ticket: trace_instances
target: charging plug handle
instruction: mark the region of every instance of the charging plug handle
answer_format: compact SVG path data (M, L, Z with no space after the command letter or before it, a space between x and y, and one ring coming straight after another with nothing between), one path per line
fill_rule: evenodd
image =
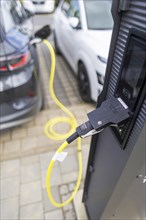
M123 101L121 98L117 98L112 96L103 102L102 102L101 106L91 112L87 114L89 119L89 120L78 127L76 128L76 132L72 135L66 140L69 144L70 143L79 137L85 137L93 135L100 132L105 128L108 126L117 126L121 124L124 121L129 118L132 114L128 108L128 107Z
M88 112L88 117L91 124L93 128L97 131L103 129L108 126L117 126L121 124L124 121L129 118L132 114L129 109L128 107L121 98L117 98L112 96L103 102L102 103L100 107L93 111L89 113Z

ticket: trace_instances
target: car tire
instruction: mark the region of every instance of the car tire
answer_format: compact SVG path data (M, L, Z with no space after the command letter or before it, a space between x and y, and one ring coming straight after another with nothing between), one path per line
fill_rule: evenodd
M81 63L80 65L79 63L78 74L78 87L80 95L83 101L88 102L88 103L92 101L91 99L90 84L88 76L87 71L83 63Z
M57 55L61 54L58 44L57 38L54 30L54 45L56 54L59 54Z

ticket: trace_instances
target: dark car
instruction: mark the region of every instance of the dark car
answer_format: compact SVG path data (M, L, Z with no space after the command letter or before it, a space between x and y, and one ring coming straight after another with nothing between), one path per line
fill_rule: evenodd
M41 86L39 76L39 68L36 47L34 43L32 46L31 41L33 37L30 25L31 25L30 19L28 17L28 11L25 10L21 2L13 0L14 1L6 1L1 1L0 8L0 73L0 130L4 129L18 125L27 121L31 119L33 115L41 109L43 105L43 98Z

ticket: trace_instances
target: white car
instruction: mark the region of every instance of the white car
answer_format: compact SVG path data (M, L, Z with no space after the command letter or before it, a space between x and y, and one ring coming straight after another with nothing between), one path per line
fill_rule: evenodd
M54 41L56 53L62 53L73 70L77 75L80 95L85 102L89 102L92 100L97 101L97 98L103 88L104 78L109 50L110 43L113 25L113 21L111 13L111 0L98 1L100 0L64 0L60 2L60 3L54 14L54 23L53 25Z
M36 13L52 13L54 11L55 7L55 0L31 0L33 4L35 7Z

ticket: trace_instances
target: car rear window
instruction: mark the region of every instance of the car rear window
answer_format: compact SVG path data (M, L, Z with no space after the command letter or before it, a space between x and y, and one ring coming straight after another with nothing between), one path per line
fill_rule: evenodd
M27 17L27 16L25 11L20 1L16 0L18 1L13 0L11 3L10 11L14 20L16 24L20 24L21 23L28 18Z
M6 33L8 32L18 24L22 23L27 17L25 11L22 6L20 2L18 1L12 0L14 1L6 0L5 0L1 6L1 23Z
M98 1L92 0L86 0L85 2L84 0L86 15L87 25L88 29L96 29L94 30L101 29L112 29L113 27L113 21L111 13L111 2L110 0L102 1L96 0Z
M9 2L6 2L6 3L2 5L1 12L1 24L6 33L10 31L13 27L14 29L15 24L13 19L10 13L9 8L10 5Z

